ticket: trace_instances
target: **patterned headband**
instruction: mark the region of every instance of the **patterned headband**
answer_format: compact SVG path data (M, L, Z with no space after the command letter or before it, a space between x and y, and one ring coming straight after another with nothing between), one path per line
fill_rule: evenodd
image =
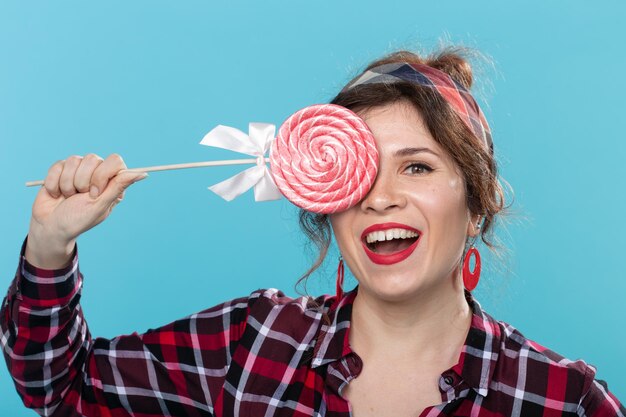
M401 62L381 65L368 70L357 79L345 87L344 91L348 90L360 85L377 83L390 84L405 81L422 86L436 89L439 93L475 135L485 143L492 153L493 145L490 128L480 108L470 92L444 72L426 65Z

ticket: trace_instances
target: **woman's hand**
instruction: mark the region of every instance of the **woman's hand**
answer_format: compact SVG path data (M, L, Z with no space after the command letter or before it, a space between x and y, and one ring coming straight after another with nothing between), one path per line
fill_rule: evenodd
M25 257L29 263L41 268L56 269L63 267L68 263L78 236L106 219L115 205L121 201L124 195L124 190L133 183L145 178L147 174L143 173L129 172L119 173L127 167L119 155L113 154L104 160L96 155L90 154L84 157L72 156L51 166L33 205Z

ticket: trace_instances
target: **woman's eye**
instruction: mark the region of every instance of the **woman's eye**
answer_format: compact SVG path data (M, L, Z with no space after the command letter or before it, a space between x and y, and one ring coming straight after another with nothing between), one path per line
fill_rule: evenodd
M406 168L406 172L416 175L430 172L433 169L429 167L429 166L422 163L412 163Z

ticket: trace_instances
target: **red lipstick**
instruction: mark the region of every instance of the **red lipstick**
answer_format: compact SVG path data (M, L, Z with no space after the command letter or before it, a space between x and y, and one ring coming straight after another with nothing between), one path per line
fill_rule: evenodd
M417 246L421 236L421 232L413 227L398 223L384 223L382 224L376 224L369 227L364 230L361 236L361 241L366 254L373 263L383 265L391 265L402 261L412 254ZM365 239L367 235L372 232L393 229L398 228L412 231L418 234L418 238L407 248L397 252L383 254L374 252L368 247Z

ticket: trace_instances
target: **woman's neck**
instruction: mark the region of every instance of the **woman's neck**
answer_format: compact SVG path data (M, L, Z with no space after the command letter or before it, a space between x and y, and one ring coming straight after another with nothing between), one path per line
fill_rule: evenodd
M432 288L417 295L407 302L389 302L376 297L360 288L353 306L350 339L351 346L360 355L399 355L425 361L433 360L447 362L457 360L471 323L472 312L464 296L463 288L454 284L461 282L451 277L447 284Z

